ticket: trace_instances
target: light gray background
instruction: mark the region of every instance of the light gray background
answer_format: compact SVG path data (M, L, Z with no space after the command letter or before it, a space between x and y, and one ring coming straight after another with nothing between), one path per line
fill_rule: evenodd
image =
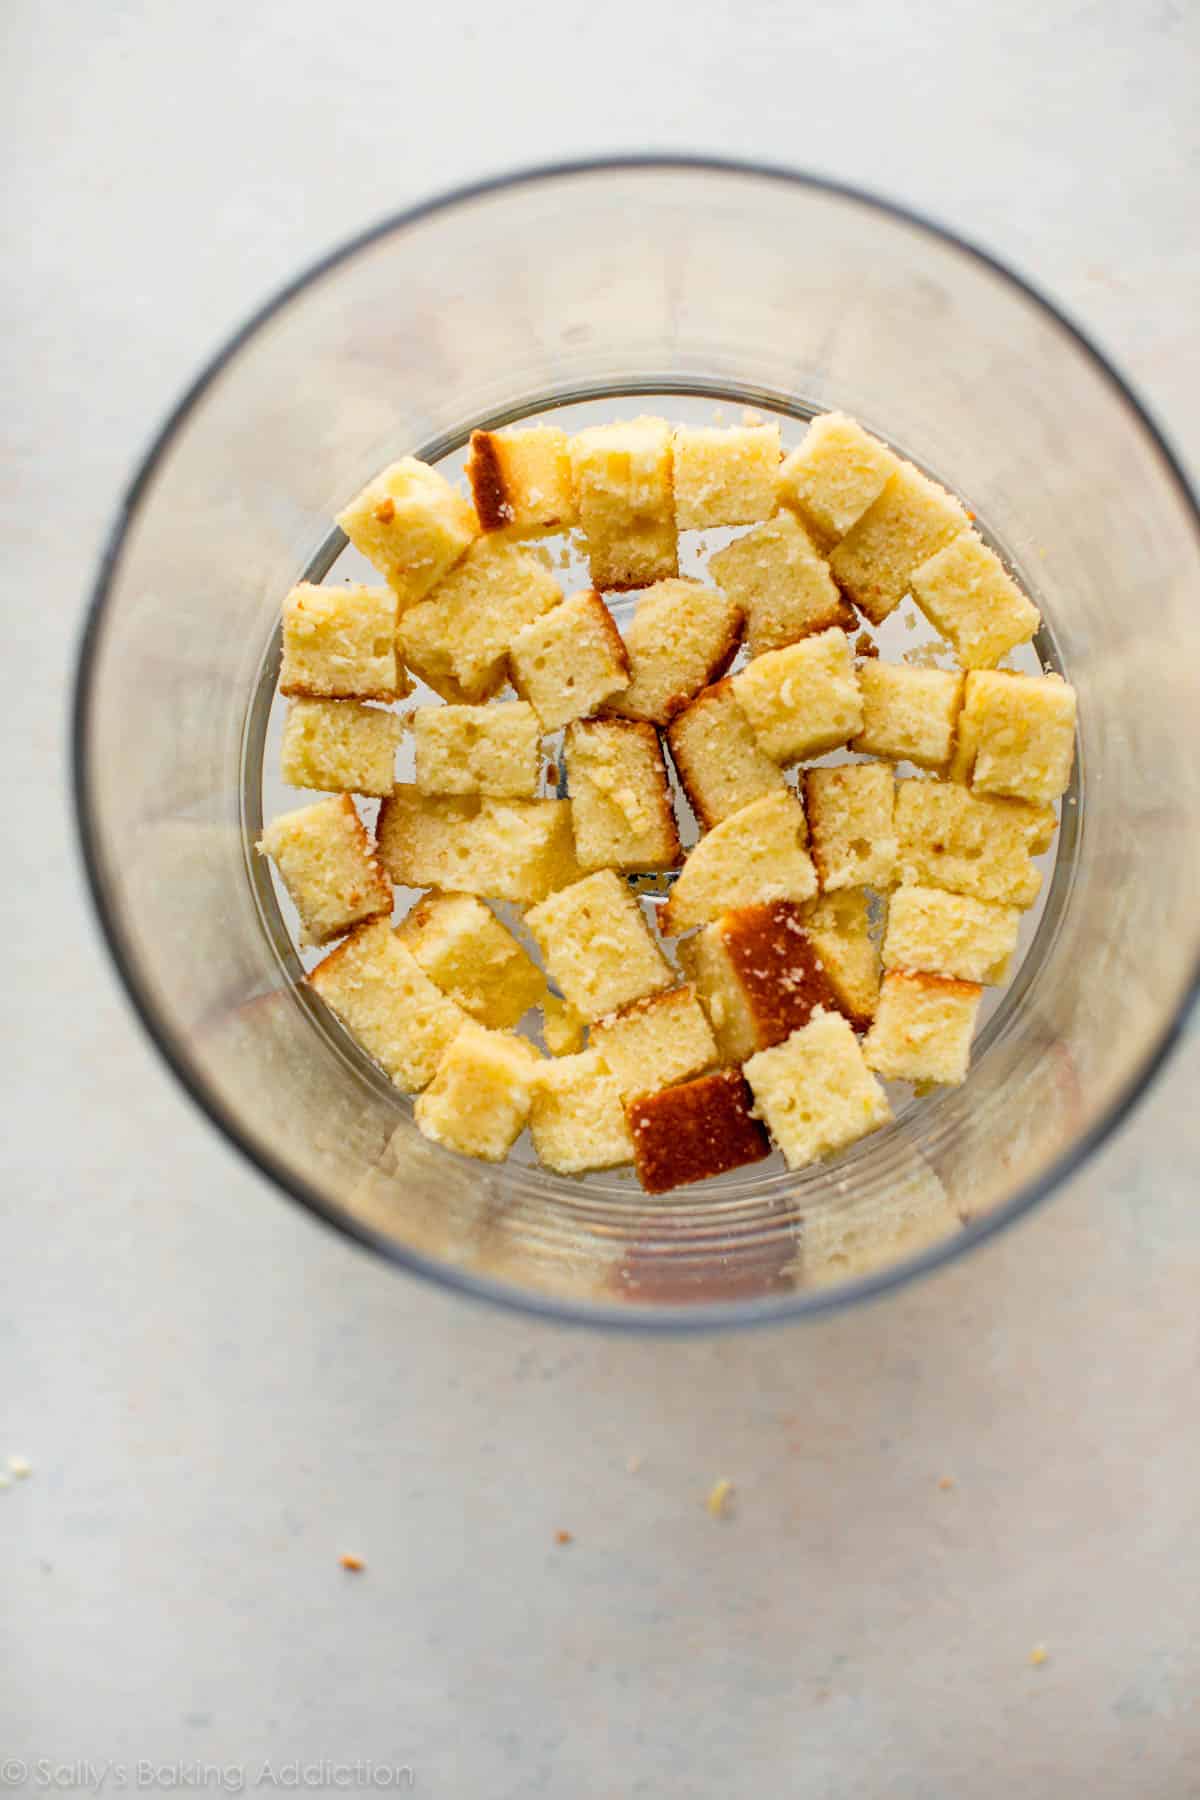
M787 161L881 188L985 242L1052 291L1124 365L1195 468L1200 459L1198 10L1185 1L976 4L610 0L590 8L516 0L501 8L224 0L206 6L7 2L2 11L7 282L3 305L6 878L1 889L7 1031L0 1294L0 1454L27 1453L35 1474L0 1493L0 1756L259 1765L264 1757L407 1762L427 1795L931 1797L1200 1795L1200 1464L1196 1426L1200 1040L1193 1034L1137 1117L1067 1194L971 1261L863 1313L749 1338L655 1344L571 1334L484 1311L390 1274L302 1217L217 1141L156 1062L117 989L84 904L67 809L64 739L69 668L92 562L130 463L198 363L284 276L392 208L505 166L607 148L697 148ZM737 1481L737 1517L714 1524L702 1502L717 1475ZM344 1548L367 1558L359 1578L338 1569Z

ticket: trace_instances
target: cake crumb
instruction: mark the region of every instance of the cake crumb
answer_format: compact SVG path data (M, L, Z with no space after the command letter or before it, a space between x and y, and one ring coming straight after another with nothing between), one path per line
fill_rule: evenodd
M751 406L744 406L741 413L741 421L744 426L751 428L759 426L764 423L763 415L755 408Z
M555 1543L560 1546L566 1546L573 1542L573 1533L559 1528L555 1533Z
M640 1454L632 1454L627 1460L626 1466L627 1470L630 1474L634 1474L638 1473L642 1466L645 1458Z
M730 1516L735 1485L727 1478L721 1478L711 1487L706 1500L706 1509L714 1519L721 1519Z
M946 1492L953 1490L956 1486L955 1480L947 1474L940 1477L938 1484L940 1490Z
M32 1465L27 1458L21 1455L10 1455L7 1460L7 1465L9 1473L14 1479L21 1480L29 1477L32 1472Z
M878 658L880 653L878 646L866 631L862 631L858 636L855 642L855 651L858 656L864 658Z
M343 1553L339 1559L341 1568L349 1572L362 1572L365 1568L365 1563L362 1558L352 1553Z
M1032 1666L1039 1667L1043 1665L1048 1661L1049 1653L1045 1645L1039 1643L1032 1648L1029 1657L1029 1661Z

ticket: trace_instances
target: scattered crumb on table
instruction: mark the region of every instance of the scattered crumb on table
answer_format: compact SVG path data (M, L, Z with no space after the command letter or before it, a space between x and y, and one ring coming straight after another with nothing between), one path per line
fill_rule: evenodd
M362 1558L352 1553L343 1553L339 1559L340 1565L344 1570L352 1572L362 1572L365 1568L365 1564Z
M626 1465L627 1471L631 1474L635 1474L641 1469L644 1459L641 1454L633 1454L628 1457Z
M1029 1661L1032 1666L1039 1667L1047 1662L1049 1655L1048 1650L1044 1644L1036 1644L1029 1654Z
M727 1478L721 1478L711 1487L706 1500L706 1506L709 1513L715 1520L729 1516L734 1488L732 1481Z
M953 1490L957 1486L954 1478L948 1475L944 1475L940 1477L938 1484L940 1490L946 1492Z
M12 1477L19 1480L27 1478L32 1473L32 1465L26 1457L19 1455L10 1455L7 1460L8 1471Z
M569 1545L573 1540L573 1534L563 1529L560 1529L555 1531L555 1544L562 1546Z

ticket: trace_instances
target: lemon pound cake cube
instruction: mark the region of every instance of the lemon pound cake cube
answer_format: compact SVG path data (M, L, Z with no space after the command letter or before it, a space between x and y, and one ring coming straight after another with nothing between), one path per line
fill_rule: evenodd
M648 723L623 719L576 721L566 729L564 748L578 861L583 869L611 868L624 871L671 869L681 860L681 850L663 755L657 731Z
M1050 804L1065 791L1071 776L1076 718L1076 691L1058 675L1035 676L997 671L974 671L967 675L960 736L961 757L956 755L954 774L969 780L974 791Z
M395 756L403 730L401 720L389 712L351 700L296 699L289 704L283 733L281 765L284 782L299 788L382 797L391 792L395 779Z
M569 801L553 799L503 800L488 798L422 795L412 784L400 783L381 804L377 828L380 859L398 885L466 892L524 905L533 903L578 878Z
M542 1038L550 1056L559 1057L575 1054L583 1049L586 1037L586 1023L578 1012L564 999L548 991L542 1001Z
M624 1099L656 1091L694 1076L719 1061L718 1050L709 1023L692 987L682 986L638 1000L597 1022L590 1035L591 1047L597 1050L617 1081Z
M1042 875L1031 859L1048 848L1056 825L1052 811L1015 800L975 795L953 782L915 779L898 783L896 804L897 872L901 884L940 887L982 900L1028 908L1040 892Z
M278 689L284 697L351 698L390 701L410 691L396 656L397 603L391 591L356 584L332 589L301 582L288 593L282 608L282 657Z
M778 425L749 425L730 428L702 427L677 427L673 439L675 513L678 529L697 529L743 525L769 519L776 509L781 449Z
M758 656L732 678L734 694L766 754L779 763L810 759L847 743L862 728L862 704L849 641L844 631L833 628L790 646Z
M567 436L560 428L546 426L511 429L497 432L473 431L466 466L478 518L484 531L506 529L513 535L532 535L564 529L574 524L577 516Z
M533 1087L530 1126L535 1151L543 1165L555 1173L570 1175L616 1167L633 1160L633 1145L618 1084L597 1051L561 1056L538 1069Z
M307 983L343 1022L352 1035L404 1092L417 1092L432 1079L445 1050L468 1021L462 1011L430 981L384 920L358 929L312 970Z
M451 705L418 707L410 714L414 745L414 774L417 787L424 793L479 794L502 798L534 798L537 792L541 725L533 708L524 702L490 706Z
M417 1097L413 1119L424 1136L462 1154L493 1162L502 1162L530 1118L532 1084L540 1058L532 1045L510 1034L467 1023L444 1052L430 1085Z
M974 532L963 532L911 571L911 591L915 601L937 632L951 644L960 662L968 669L990 668L1012 649L1031 640L1041 623L1038 610L1007 573L999 559Z
M883 966L937 974L949 978L990 985L1005 982L1017 943L1021 911L1016 907L985 902L943 890L912 885L898 889L891 898L882 952Z
M862 729L851 745L855 750L895 762L906 760L928 770L941 770L947 765L953 748L963 692L963 677L960 673L868 660L858 670L863 709Z
M594 712L604 702L625 689L631 674L624 644L602 596L587 589L572 596L547 615L522 629L510 644L509 663L513 684L522 697L533 705L547 732Z
M896 851L894 824L895 779L891 765L877 761L808 770L805 775L805 801L813 859L823 891L866 886L887 889L894 878Z
M319 946L367 919L391 915L392 889L350 796L344 794L281 815L270 822L256 848L274 861L301 920L300 943Z
M666 737L683 791L702 829L709 829L753 800L786 788L783 772L762 749L736 699L729 677L702 690L671 722Z
M404 605L421 599L464 554L480 530L472 506L434 469L410 456L389 466L369 484L337 516L337 522L356 549L383 574Z
M724 674L737 652L742 630L742 609L726 595L692 580L668 580L655 584L638 601L624 638L631 671L629 686L608 706L610 711L664 725L704 688Z
M835 584L826 561L793 513L785 511L736 539L708 559L712 578L744 611L751 655L775 650L833 626L854 628L856 615Z
M587 429L569 440L572 479L594 587L620 591L642 587L677 574L678 552L672 481L672 439L670 426L660 418L644 417Z
M877 498L833 550L829 564L836 582L873 624L881 624L908 592L913 571L969 526L966 512L955 498L909 463L901 463Z
M779 472L780 500L798 512L818 542L829 546L843 538L879 495L900 464L894 454L850 416L837 412L815 416L799 446L786 457Z
M731 908L782 899L805 901L817 892L818 880L808 849L807 825L801 801L788 789L750 803L712 829L692 848L660 914L662 931L673 936L714 919Z
M739 1070L726 1069L631 1100L627 1109L637 1174L643 1188L650 1193L663 1193L764 1160L771 1152L766 1134L752 1114L750 1093Z
M495 694L506 682L508 649L514 637L526 626L562 603L562 590L541 559L504 538L493 536L478 540L459 564L426 599L402 612L398 628L402 655L409 668L447 701L481 702Z
M679 945L680 962L699 990L725 1061L739 1064L755 1052L782 1041L820 1009L835 1010L838 1001L805 928L801 909L790 901L779 901L734 908Z
M756 1114L763 1119L790 1169L799 1169L842 1149L887 1123L892 1115L885 1092L872 1075L849 1022L836 1013L821 1013L778 1045L757 1053L745 1064L744 1073L754 1096Z
M892 969L884 974L875 1020L863 1043L863 1053L869 1066L888 1079L957 1086L965 1080L969 1067L970 1048L983 989L980 985L929 973Z
M547 993L544 978L524 949L482 901L467 893L442 892L425 896L402 920L395 933L431 980L480 1024L499 1030L515 1026L529 1008L541 1002Z
M867 1030L876 1008L880 983L880 955L870 931L869 896L861 889L838 889L811 902L803 910L803 922L833 990L838 1007L858 1032Z
M648 994L671 987L674 976L647 924L637 900L616 874L605 869L585 877L528 910L526 922L542 952L548 973L571 1005L590 1023Z

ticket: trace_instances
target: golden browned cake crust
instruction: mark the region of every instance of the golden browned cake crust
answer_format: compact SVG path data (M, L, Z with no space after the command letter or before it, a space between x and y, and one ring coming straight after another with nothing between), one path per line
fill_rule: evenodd
M722 917L718 927L731 965L754 1021L759 1050L783 1041L794 1030L806 1024L815 1009L841 1010L834 990L825 973L803 923L803 908L792 901L781 900L734 909Z
M500 462L492 433L477 430L472 432L466 470L471 487L477 516L484 531L500 529L510 520L512 508L508 501Z
M638 1176L647 1193L660 1193L764 1159L771 1151L765 1130L751 1115L751 1094L739 1070L729 1068L636 1100L627 1107Z

